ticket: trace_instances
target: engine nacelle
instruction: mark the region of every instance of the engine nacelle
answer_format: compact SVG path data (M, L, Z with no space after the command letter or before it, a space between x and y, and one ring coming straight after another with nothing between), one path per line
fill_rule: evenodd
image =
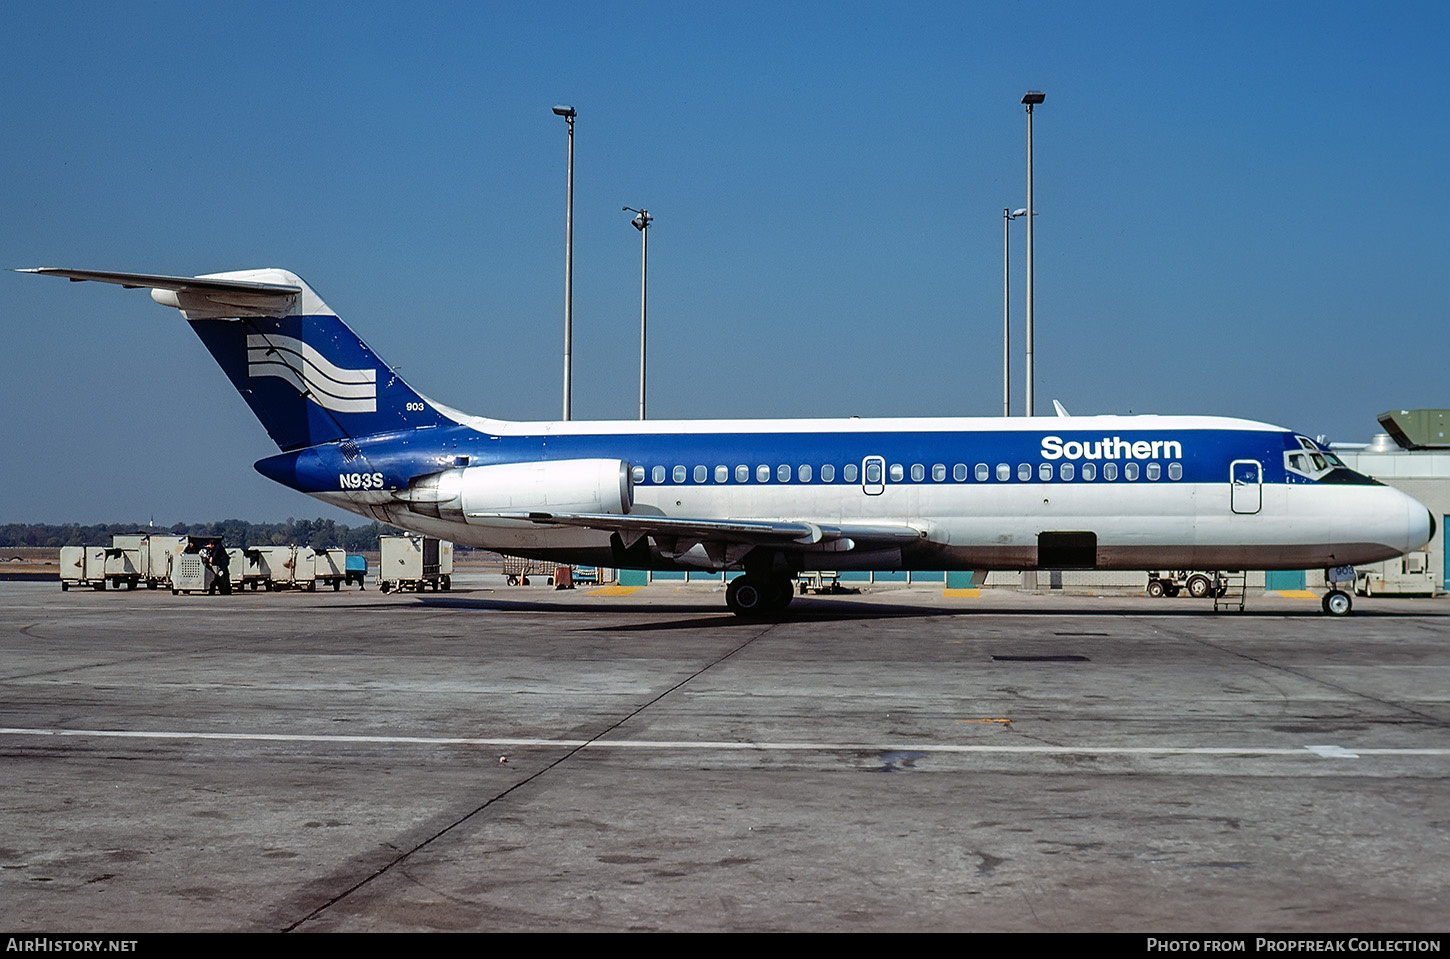
M583 459L462 467L417 477L397 497L409 503L410 510L431 517L477 523L490 522L469 514L536 511L626 514L632 505L632 485L630 464L618 459Z

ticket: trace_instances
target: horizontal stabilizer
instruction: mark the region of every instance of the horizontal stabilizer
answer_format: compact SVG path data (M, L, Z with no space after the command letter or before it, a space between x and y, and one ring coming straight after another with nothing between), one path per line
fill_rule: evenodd
M286 316L304 310L309 313L328 312L324 307L299 302L308 289L299 282L268 282L296 278L284 271L272 269L191 277L57 268L30 268L15 271L63 277L75 282L91 281L115 284L127 288L150 288L155 302L182 310L189 319L252 316Z

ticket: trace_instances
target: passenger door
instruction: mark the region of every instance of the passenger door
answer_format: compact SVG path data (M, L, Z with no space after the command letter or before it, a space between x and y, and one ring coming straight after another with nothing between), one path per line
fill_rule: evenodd
M1262 464L1256 460L1234 460L1231 465L1231 509L1236 514L1255 514L1260 511L1262 503Z
M882 456L868 456L862 462L862 484L863 492L868 495L879 495L884 491L885 477L885 462Z

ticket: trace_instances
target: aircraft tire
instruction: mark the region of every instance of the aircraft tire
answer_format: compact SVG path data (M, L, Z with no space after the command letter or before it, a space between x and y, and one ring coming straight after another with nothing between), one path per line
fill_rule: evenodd
M779 577L771 581L768 600L768 607L773 612L784 610L791 602L794 597L794 584L792 579L788 577Z
M1330 591L1323 597L1322 606L1325 613L1332 616L1346 616L1352 611L1352 600L1348 593L1336 589Z
M742 576L730 581L726 594L727 605L732 612L743 618L756 618L765 614L771 606L769 599L769 589L750 577Z

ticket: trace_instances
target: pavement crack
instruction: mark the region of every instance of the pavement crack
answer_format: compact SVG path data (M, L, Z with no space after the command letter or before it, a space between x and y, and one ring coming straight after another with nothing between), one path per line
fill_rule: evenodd
M578 754L700 676L730 659L781 625L769 624L763 629L694 671L577 745L569 749L555 760L546 764L537 771L498 793L450 823L408 848L295 921L282 927L281 932L292 932L381 877L395 870L407 875L402 867L412 856L475 818L495 804L562 765Z

